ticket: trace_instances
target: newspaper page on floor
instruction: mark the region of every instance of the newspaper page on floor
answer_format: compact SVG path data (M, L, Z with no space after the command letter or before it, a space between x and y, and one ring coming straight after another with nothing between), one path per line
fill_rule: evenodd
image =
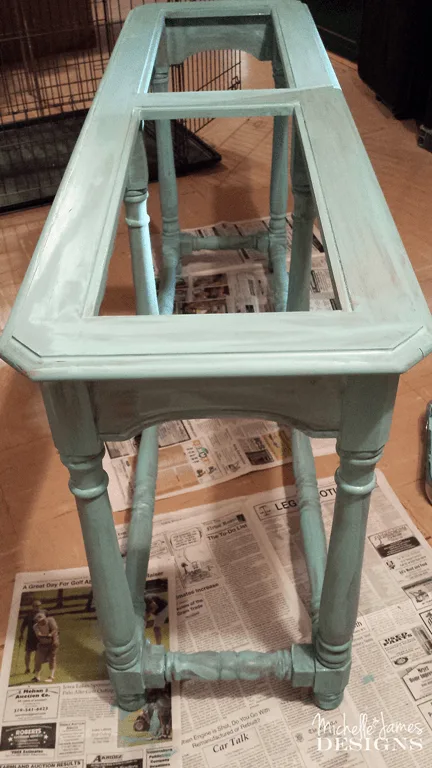
M137 712L125 712L115 707L113 691L108 678L95 610L88 568L38 573L19 574L16 579L0 680L0 768L12 765L27 768L87 768L96 764L101 768L181 768L180 741L180 705L178 685L167 685L165 689L149 691L146 706ZM177 648L177 637L173 561L160 559L150 564L146 588L147 624L146 635L150 642L163 644L167 650Z
M183 683L181 693L182 768L335 768L340 766L421 767L432 766L432 552L380 472L377 487L373 492L367 533L359 615L354 636L352 673L343 705L333 712L317 710L307 689L293 689L288 682L268 680L257 682ZM152 557L173 556L176 565L177 589L178 643L181 651L245 649L274 652L295 642L310 641L310 625L307 611L310 593L302 546L295 487L288 487L225 502L155 517ZM330 534L336 489L333 478L318 481L326 534ZM127 526L118 526L118 534L126 547Z
M291 462L290 429L262 420L229 419L173 420L160 426L159 437L159 468L156 491L156 498L164 498L229 480L251 472ZM182 277L177 282L175 310L177 314L193 313L264 312L272 310L271 277L268 273L266 256L257 251L243 249L236 251L200 251L182 260ZM108 443L104 464L110 479L109 492L113 511L131 508L136 460L140 437L128 441ZM328 311L336 308L332 285L318 229L313 240L311 283L311 310ZM252 232L268 231L269 219L258 219L235 223L221 222L211 227L189 231L193 235L200 237L215 235L247 235ZM334 439L312 440L314 456L334 452ZM286 221L288 248L287 269L289 267L292 233L292 217L288 215ZM155 238L154 263L160 263L160 242Z

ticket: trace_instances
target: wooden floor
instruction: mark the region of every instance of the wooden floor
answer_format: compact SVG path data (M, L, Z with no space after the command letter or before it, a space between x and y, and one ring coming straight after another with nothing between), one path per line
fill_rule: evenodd
M3 641L15 572L80 566L86 562L73 500L67 488L67 474L54 451L38 388L0 362L0 645ZM432 155L416 147L415 126L410 122L396 122L360 81L353 65L333 57L338 76L427 300L432 308L432 222L430 200L432 185ZM256 217L268 213L271 120L266 118L216 120L204 129L202 137L217 147L223 158L222 164L214 170L179 179L179 199L181 224L184 228L209 224L221 219L232 220ZM425 408L432 395L432 361L431 357L401 379L391 437L380 467L416 523L428 538L432 538L432 508L425 499L423 491L423 428ZM49 209L41 207L0 217L0 328L5 322ZM262 471L214 488L157 503L158 512L266 489L292 480L290 468ZM107 300L110 312L130 311L132 292L127 258L128 246L124 225L120 224L107 289ZM243 87L264 87L270 85L268 66L243 59ZM153 232L159 232L158 185L152 185L150 203ZM319 458L317 465L320 477L334 473L336 456Z

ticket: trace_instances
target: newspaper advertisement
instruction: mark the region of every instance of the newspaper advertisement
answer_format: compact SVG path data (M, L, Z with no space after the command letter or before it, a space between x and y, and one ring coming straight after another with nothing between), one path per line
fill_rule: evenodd
M156 497L160 499L227 481L248 473L291 462L290 430L273 422L230 418L226 419L179 420L161 424L159 431L159 466ZM176 285L175 313L190 313L263 312L272 310L271 279L267 269L267 257L256 251L242 249L238 251L201 251L183 259L182 274ZM104 465L110 479L109 490L113 511L131 508L136 461L140 435L131 440L107 443ZM311 309L318 311L335 309L334 294L323 248L316 229L313 240L311 283ZM256 231L268 231L269 219L258 219L235 223L221 222L211 227L190 231L201 237L215 235L247 235ZM334 452L334 439L312 440L314 455L322 455ZM286 221L289 266L292 235L292 217L288 214ZM158 242L155 240L155 263L160 259Z
M127 712L115 706L115 696L108 677L96 615L88 568L51 572L19 574L16 580L5 648L0 685L0 764L3 768L12 765L22 768L89 768L94 764L104 768L180 768L180 709L178 685L168 685L162 690L148 690L145 707L135 712ZM177 647L175 596L172 563L160 559L150 564L146 586L146 636L150 642L164 645L167 650Z
M377 488L373 491L366 543L359 614L354 635L352 673L343 704L336 710L327 713L316 708L308 689L293 689L290 683L267 679L259 682L183 683L181 698L182 755L184 768L260 768L362 766L432 766L432 552L379 471ZM243 649L272 651L290 646L294 642L310 642L309 602L310 592L303 552L295 487L290 487L155 517L152 557L171 555L176 563L178 631L178 647L183 651ZM319 480L319 491L327 537L330 533L336 490L334 479ZM120 536L125 540L128 526L118 526Z

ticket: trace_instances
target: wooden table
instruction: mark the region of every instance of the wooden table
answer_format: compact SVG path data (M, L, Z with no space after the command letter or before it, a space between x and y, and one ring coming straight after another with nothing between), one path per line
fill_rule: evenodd
M339 705L349 676L352 636L357 613L365 531L375 466L387 441L399 376L432 350L430 314L307 8L296 0L247 0L235 5L223 2L160 4L135 9L128 18L67 170L1 341L0 354L14 367L40 383L54 440L70 476L70 489L76 496L110 676L122 708L134 710L143 704L146 687L162 687L172 679L254 679L271 674L300 686L312 685L318 705L329 710ZM143 591L149 554L157 461L157 423L176 418L220 417L226 415L261 416L293 426L293 457L301 511L301 523L312 593L311 612L313 642L272 653L177 654L143 643ZM264 315L171 315L177 270L182 257L198 245L179 228L169 120L184 117L221 116L273 115L274 127L269 233L243 238L207 238L206 249L254 247L268 255L276 312ZM260 59L272 61L276 89L239 92L167 94L169 66L207 48L245 50ZM126 573L118 549L102 460L103 440L128 438L142 431ZM125 199L138 315L117 317L99 315L121 201ZM142 129L144 119L156 119L163 234L163 270L158 294L152 265L146 206L148 183ZM310 443L306 436L337 436L340 467L336 474L338 488L333 527L327 555ZM338 309L328 314L308 312L312 226L318 216ZM288 129L292 129L291 174L295 203L290 276L286 271L285 213L288 198Z

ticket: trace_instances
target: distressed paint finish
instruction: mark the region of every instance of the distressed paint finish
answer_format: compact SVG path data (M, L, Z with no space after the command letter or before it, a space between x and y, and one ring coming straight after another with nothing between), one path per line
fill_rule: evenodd
M326 710L338 706L349 678L352 636L357 613L365 532L375 467L388 437L399 374L432 350L430 315L307 7L296 0L148 4L131 12L121 34L50 213L0 344L1 357L41 385L53 438L70 476L70 487L77 501L110 677L121 707L135 711L144 702L146 688L162 687L169 680L254 680L270 676L314 689L316 703ZM157 466L158 423L174 418L226 416L266 417L293 426L292 448L306 561L311 585L312 642L264 655L253 651L185 654L165 651L144 641L143 591L150 549ZM170 121L176 117L270 115L274 120L269 233L239 237L197 239L180 231ZM181 257L203 246L207 249L253 247L268 256L278 311L267 315L172 316L176 274ZM273 64L275 90L167 94L168 68L200 50L239 48ZM129 438L142 431L126 568L119 554L102 461L103 440ZM117 219L124 198L129 229L137 315L132 317L99 317ZM163 230L163 268L158 296L153 272L147 210L148 174L141 128L145 119L156 119ZM338 437L339 466L334 520L327 554L312 453L307 435ZM312 227L318 215L339 311L316 314L309 312ZM293 128L291 179L295 201L291 273L286 272L285 216L288 196L288 116Z

